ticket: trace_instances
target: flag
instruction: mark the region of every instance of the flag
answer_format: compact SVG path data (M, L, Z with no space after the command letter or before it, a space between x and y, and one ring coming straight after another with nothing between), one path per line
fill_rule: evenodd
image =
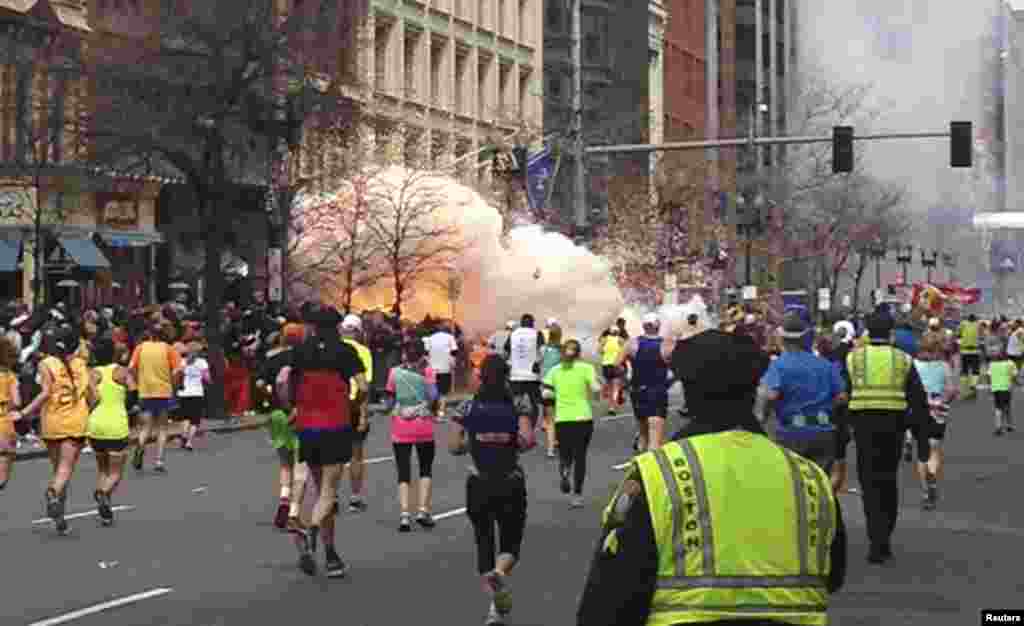
M526 189L529 206L532 211L543 210L547 195L548 183L553 173L554 161L550 147L545 146L541 151L527 158L526 173Z

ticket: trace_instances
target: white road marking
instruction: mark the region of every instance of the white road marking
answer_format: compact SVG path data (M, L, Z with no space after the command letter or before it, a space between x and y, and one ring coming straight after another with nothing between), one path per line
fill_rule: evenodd
M386 462L393 461L393 456L383 456L381 457L371 458L364 461L366 465ZM346 462L345 467L347 467L351 464Z
M98 510L92 510L64 516L66 520L70 520L75 519L94 516L98 515ZM136 508L134 505L120 505L112 507L111 511L118 512L132 510ZM43 518L32 521L32 525L37 525L49 523L53 521L49 518Z
M612 466L612 469L617 470L621 470L619 471L626 469L631 463L631 461L627 461L627 462Z
M464 514L465 514L467 510L464 506L463 508L459 508L443 513L434 516L435 521L449 518Z
M193 494L197 494L206 492L208 488L206 486L202 486L194 489L192 491Z
M84 617L129 604L171 593L174 589L168 588L159 588L148 591L127 596L74 611L55 617L40 621L33 622L28 626L55 626L73 621Z

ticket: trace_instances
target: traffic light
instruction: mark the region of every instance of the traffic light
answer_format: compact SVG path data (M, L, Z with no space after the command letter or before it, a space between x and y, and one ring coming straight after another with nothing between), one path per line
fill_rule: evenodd
M951 142L950 163L951 167L958 168L968 168L972 167L973 146L972 129L972 122L968 121L954 121L950 123L950 134Z
M853 171L854 154L853 149L853 141L854 129L850 126L834 126L833 131L833 173L849 173Z

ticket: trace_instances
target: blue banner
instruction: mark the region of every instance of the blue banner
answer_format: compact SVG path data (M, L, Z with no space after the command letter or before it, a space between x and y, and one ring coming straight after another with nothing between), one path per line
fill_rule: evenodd
M526 172L526 189L529 206L532 211L543 210L547 195L548 183L553 173L554 161L550 147L545 146L542 150L527 159Z

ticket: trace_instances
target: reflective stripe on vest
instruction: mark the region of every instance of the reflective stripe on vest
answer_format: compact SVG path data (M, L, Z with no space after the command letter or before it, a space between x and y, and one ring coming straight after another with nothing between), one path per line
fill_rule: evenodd
M727 494L708 493L698 446L685 439L635 459L645 485L659 549L659 577L648 625L654 626L713 621L753 615L778 617L792 623L819 625L826 623L826 575L830 568L828 551L834 535L835 504L824 472L810 461L777 446L762 436L732 431L699 437L734 437L730 444L742 454L757 454L760 446L763 458L773 453L783 455L797 519L791 537L796 547L798 565L790 566L794 571L775 572L771 575L733 574L750 565L741 559L722 563L716 562L716 539L721 541L726 555L743 537L716 537L715 511L721 511ZM786 559L785 552L794 546L790 544L779 547L780 555L773 563L777 570ZM765 501L774 501L777 495L768 490ZM703 445L713 446L719 442L704 438ZM775 536L786 537L788 528ZM716 496L723 499L716 508Z
M852 385L849 410L881 410L904 411L908 406L904 390L907 376L911 365L910 358L904 353L888 345L882 346L871 345L854 351L847 356L847 363Z

